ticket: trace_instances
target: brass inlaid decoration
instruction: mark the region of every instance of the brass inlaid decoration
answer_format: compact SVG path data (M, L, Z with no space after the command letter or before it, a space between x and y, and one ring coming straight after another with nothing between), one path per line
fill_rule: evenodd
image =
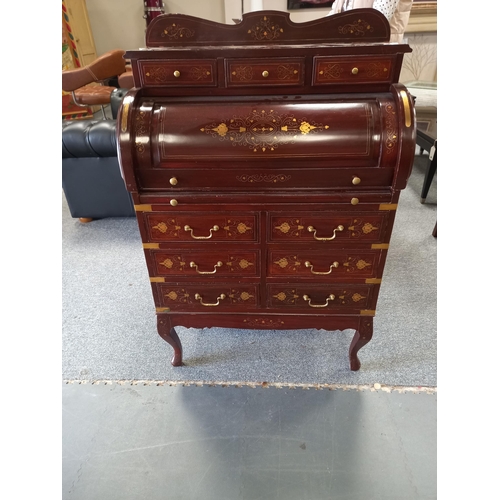
M230 237L244 234L248 231L252 231L253 229L252 224L249 223L249 221L242 221L236 220L236 221L228 219L226 224L223 228L226 232L227 236Z
M146 113L141 110L137 113L135 126L136 130L136 136L135 147L137 152L141 154L144 152L146 143L148 142L147 131L148 133L145 123Z
M354 218L353 225L349 226L348 230L352 232L350 236L357 237L362 236L362 234L369 234L374 231L378 230L379 228L374 226L370 223L361 221Z
M171 25L164 29L160 36L163 38L167 38L171 40L175 39L176 41L180 38L189 38L195 35L194 30L184 27L175 23L171 24Z
M246 32L255 40L259 40L263 41L274 40L280 37L283 32L283 30L277 23L273 23L271 19L266 16L264 16L260 22L255 25L250 29Z
M388 73L388 69L384 64L377 62L372 62L368 64L367 72L367 76L371 78L373 78L386 77Z
M325 68L319 72L319 74L329 79L338 79L342 76L343 69L339 64L333 63L329 63Z
M346 272L351 272L357 270L361 271L366 268L372 266L372 263L366 261L357 257L348 257L346 261L342 264L346 268Z
M233 79L244 82L251 81L253 78L253 68L250 66L237 66L231 73L231 75L236 78Z
M363 36L368 33L373 32L373 27L368 23L362 19L358 19L356 23L351 24L347 24L343 26L339 26L339 32L342 34L353 34L356 36L364 37Z
M389 153L391 153L396 149L395 146L397 142L397 130L396 113L392 104L388 104L384 107L385 115L384 119L386 131L386 139L385 143Z
M291 175L279 174L275 175L271 174L265 174L267 175L260 174L256 174L252 175L248 174L243 174L245 175L236 176L236 179L241 182L256 183L264 182L266 183L270 183L285 182L291 179Z
M166 83L171 81L171 75L174 74L174 76L180 76L180 73L176 72L172 73L171 69L164 66L145 66L146 72L143 74L151 81L157 83ZM187 79L191 81L210 80L212 79L211 66L207 64L206 66L190 67Z
M300 236L301 232L305 227L298 218L293 220L289 220L282 222L279 226L275 226L274 229L278 231L287 236Z
M297 256L285 256L276 261L272 262L281 268L282 269L288 271L297 272L297 271L301 266L301 262L299 261Z
M266 319L258 318L249 318L251 319L246 319L242 322L248 325L255 326L266 326L270 327L281 326L285 324L282 320L278 319L274 319L264 318Z
M166 219L166 221L160 221L155 225L150 227L153 229L158 231L164 235L178 237L180 233L181 226L177 224L176 219L172 218L170 219Z
M255 266L255 262L250 261L244 258L237 256L228 256L226 260L227 260L226 264L227 268L230 272L239 272L244 271L249 272L253 272L253 267Z
M228 141L234 146L245 146L254 151L273 151L282 145L292 143L300 136L312 133L318 133L329 129L329 125L325 125L303 118L297 118L291 114L276 115L272 109L268 111L263 110L259 111L253 110L248 116L242 117L235 116L230 119L205 125L200 131L224 141Z
M303 295L299 295L296 289L286 289L274 295L273 298L278 300L280 304L289 305L304 305L304 301L308 302L311 301L311 307L315 307L317 298L319 304L321 296L321 292L315 294L315 298L311 298L309 294ZM366 302L367 297L356 291L342 290L341 294L337 296L332 293L328 295L328 292L326 292L328 300L327 300L326 304L320 303L317 307L326 307L329 301L335 300L337 302L341 305L354 305L360 303ZM332 299L332 295L335 297Z
M177 255L173 255L170 257L166 257L163 261L159 262L159 264L169 270L174 271L184 271L185 269L186 263L182 258L181 256Z

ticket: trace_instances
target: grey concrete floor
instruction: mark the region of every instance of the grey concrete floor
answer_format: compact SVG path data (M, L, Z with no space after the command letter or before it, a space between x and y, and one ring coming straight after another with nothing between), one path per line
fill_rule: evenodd
M424 500L437 498L436 422L437 392L404 392L367 389L362 390L283 388L271 387L173 386L148 383L91 384L63 383L62 392L63 425L62 500L202 499L207 500L263 499L346 500Z

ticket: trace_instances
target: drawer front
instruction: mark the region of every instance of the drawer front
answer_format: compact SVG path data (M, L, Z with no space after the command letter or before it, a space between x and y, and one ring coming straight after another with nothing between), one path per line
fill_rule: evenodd
M376 279L379 274L378 270L381 254L380 250L367 251L359 250L341 250L325 252L310 250L299 250L294 252L278 250L269 251L267 275L275 278L295 276L302 278L310 278L315 280L344 281L351 279Z
M167 307L173 310L190 310L202 312L213 312L237 310L242 309L246 310L251 309L255 309L259 303L258 285L254 284L245 285L224 283L208 284L209 283L191 284L176 283L172 284L158 284L157 294L160 307Z
M312 85L328 85L338 83L347 83L388 82L391 80L392 68L392 58L359 58L337 57L315 57L314 60Z
M289 242L328 243L336 244L365 242L370 243L380 242L384 240L387 226L388 213L380 213L366 212L352 213L346 212L316 213L312 212L308 214L285 215L281 214L271 214L270 219L268 239L273 242Z
M268 307L275 308L283 308L305 312L316 312L321 314L331 312L339 313L339 309L364 310L375 309L373 290L370 285L345 285L334 284L316 285L304 283L305 284L278 284L268 285L267 292Z
M174 241L179 242L196 242L200 244L212 241L237 242L258 240L258 220L256 214L242 214L236 213L229 215L215 212L208 215L202 215L186 212L176 214L157 212L144 213L145 228L150 242Z
M202 86L216 86L217 82L216 65L216 60L211 60L204 59L200 60L182 60L160 61L139 61L139 71L143 86L149 87L156 86L177 86L181 87Z
M304 81L304 59L282 58L280 59L232 59L226 61L226 78L228 87L234 87L262 85L282 86L291 85L303 85Z
M146 256L151 267L153 276L201 277L220 277L235 276L256 277L260 275L260 251L255 251L219 250L215 251L187 250L160 250L146 250Z
M139 172L140 183L143 188L152 188L156 186L168 186L172 192L199 190L252 192L298 190L318 189L325 190L346 189L359 190L376 187L390 187L393 181L394 170L389 168L310 168L306 166L302 168L253 168L249 169L197 168L179 168L173 167L150 170L144 170Z

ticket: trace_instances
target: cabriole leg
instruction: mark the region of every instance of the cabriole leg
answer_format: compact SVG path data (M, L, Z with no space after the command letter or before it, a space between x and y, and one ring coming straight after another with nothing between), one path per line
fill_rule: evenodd
M358 351L371 340L373 332L373 317L365 317L360 319L358 329L355 333L351 343L349 351L350 367L352 371L356 371L360 369L361 364L357 355Z
M173 347L174 351L174 355L170 363L174 366L183 366L182 357L182 346L179 338L176 332L174 327L172 327L170 319L167 314L157 314L157 329L160 336L168 343Z

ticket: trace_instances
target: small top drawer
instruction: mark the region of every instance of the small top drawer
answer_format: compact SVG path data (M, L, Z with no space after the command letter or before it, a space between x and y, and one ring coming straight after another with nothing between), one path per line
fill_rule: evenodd
M181 87L200 86L216 86L217 82L216 73L216 60L202 59L200 60L181 60L157 61L153 60L143 61L139 61L139 72L141 79L142 85L146 87L159 86L177 86Z
M274 58L270 59L232 59L226 60L226 79L228 87L235 87L260 85L264 86L269 85L275 86L300 85L304 85L304 60L301 58Z
M392 58L352 57L315 57L313 69L312 85L326 85L338 83L356 83L379 82L387 82L391 81L392 69Z

